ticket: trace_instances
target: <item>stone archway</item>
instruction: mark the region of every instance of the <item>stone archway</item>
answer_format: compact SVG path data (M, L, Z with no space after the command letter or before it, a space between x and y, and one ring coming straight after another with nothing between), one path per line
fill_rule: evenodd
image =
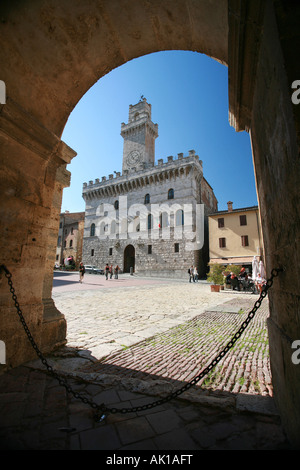
M134 272L135 270L135 249L133 245L127 245L124 251L124 262L123 267L124 265L123 271L126 273Z
M1 3L1 27L0 44L1 80L5 83L6 97L0 102L1 182L1 260L12 272L18 299L31 330L44 352L66 341L66 322L51 300L52 276L62 191L69 183L70 174L65 168L76 153L59 139L69 115L85 92L102 76L127 61L145 54L165 50L190 50L207 54L229 67L229 107L230 123L237 130L250 131L263 232L268 274L273 267L286 266L270 294L270 349L275 396L284 424L292 441L299 445L300 408L299 404L300 384L299 366L292 363L291 339L300 339L299 304L299 210L298 197L299 175L299 138L300 108L291 102L291 84L299 78L298 64L291 52L299 42L300 9L298 3L279 0L242 1L228 0L197 1L177 0L170 2L105 0L93 2L62 0L12 2L5 0ZM31 358L33 354L18 324L9 291L1 278L0 340L6 343L7 365L15 366Z

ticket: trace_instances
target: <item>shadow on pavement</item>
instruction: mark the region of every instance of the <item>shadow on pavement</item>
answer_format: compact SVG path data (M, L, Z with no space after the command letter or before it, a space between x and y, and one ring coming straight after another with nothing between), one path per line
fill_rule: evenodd
M160 376L152 375L131 379L131 371L117 367L106 374L106 368L101 369L96 373L86 373L85 366L95 360L89 351L72 348L63 348L54 355L46 356L47 360L55 369L61 379L65 380L75 396L51 376L39 360L32 362L11 370L1 376L0 387L0 448L4 450L78 450L127 451L136 452L140 450L156 451L167 450L179 451L212 450L287 450L289 446L282 431L279 416L266 412L266 406L257 411L253 406L251 412L238 406L238 397L228 394L204 393L195 387L181 395L165 402L164 398L184 385L183 381L161 381ZM95 411L101 403L111 410L117 409L121 411L105 413L105 418L100 422L95 421ZM90 407L90 403L96 404L95 408ZM261 402L266 400L260 396Z

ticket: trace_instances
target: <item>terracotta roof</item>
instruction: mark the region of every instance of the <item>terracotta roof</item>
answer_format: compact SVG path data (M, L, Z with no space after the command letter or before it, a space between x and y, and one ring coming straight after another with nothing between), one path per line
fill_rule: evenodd
M85 216L85 212L81 212L73 213L66 212L60 214L60 217L64 217L65 221L65 223L72 223L84 220Z
M209 214L209 216L213 216L221 214L232 214L232 213L248 211L254 210L258 210L258 206L252 206L248 207L235 209L232 209L232 211L225 210L214 212Z

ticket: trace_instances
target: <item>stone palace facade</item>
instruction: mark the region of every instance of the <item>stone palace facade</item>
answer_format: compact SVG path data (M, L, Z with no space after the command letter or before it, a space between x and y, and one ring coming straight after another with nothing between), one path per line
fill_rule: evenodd
M122 173L115 172L107 177L83 184L83 197L86 203L83 248L83 263L89 265L94 265L102 269L107 264L120 267L123 272L134 272L147 275L157 275L171 277L186 277L188 268L192 265L197 267L200 276L204 276L207 269L209 252L208 247L208 214L217 210L217 200L211 187L203 176L202 162L196 154L194 150L190 150L187 156L179 153L176 159L170 155L165 162L161 158L155 165L155 140L158 136L158 126L151 121L151 106L144 97L137 104L129 106L129 115L128 124L121 123L121 134L124 139Z

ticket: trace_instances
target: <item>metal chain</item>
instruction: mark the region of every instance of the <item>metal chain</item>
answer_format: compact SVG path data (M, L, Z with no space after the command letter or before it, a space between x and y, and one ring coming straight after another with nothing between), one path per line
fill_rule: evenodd
M173 392L169 395L146 405L128 408L108 408L104 403L98 404L76 392L72 388L53 368L47 361L39 349L32 336L24 318L17 299L11 278L11 274L5 265L1 265L0 269L4 271L7 279L15 306L21 322L31 344L37 355L45 366L50 374L71 394L77 399L90 406L97 412L95 419L99 421L103 420L105 416L103 413L123 413L138 412L150 409L163 404L177 397L195 385L207 374L213 369L234 345L255 315L256 312L260 307L263 300L266 296L269 289L273 284L273 279L284 269L280 268L272 269L270 277L263 288L259 298L255 303L252 309L237 331L219 354L213 359L209 365L202 370L200 374L195 377L181 388Z

